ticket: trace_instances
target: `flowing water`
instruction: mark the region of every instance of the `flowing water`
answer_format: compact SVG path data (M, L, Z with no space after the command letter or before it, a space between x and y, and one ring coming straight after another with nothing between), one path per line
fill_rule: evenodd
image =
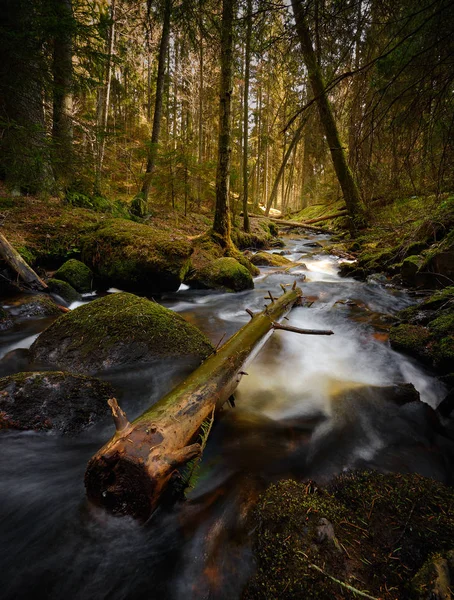
M376 387L411 381L425 403L435 407L443 397L444 387L418 364L391 349L386 339L390 316L414 301L406 294L377 279L365 283L338 277L338 258L321 253L328 236L312 235L306 238L287 238L288 258L301 263L289 271L263 268L252 291L234 294L195 291L183 286L178 292L162 298L161 302L201 328L215 344L229 337L250 319L245 310L261 311L268 291L277 296L281 293L280 285L301 285L306 301L290 313L288 324L301 328L334 330L334 336L313 336L277 331L248 366L235 396L235 408L225 410L213 427L196 482L186 501L169 510L160 509L144 527L127 518L113 518L93 509L85 502L83 476L87 461L112 433L113 427L109 421L74 439L59 437L51 433L0 432L0 563L2 599L48 598L53 599L237 599L253 567L246 522L257 495L268 482L284 477L325 481L346 469L370 467L386 471L416 472L450 483L446 449L437 445L422 404L413 403L402 406L386 400ZM161 362L144 368L119 371L106 376L118 389L121 403L132 419L170 389L187 371L183 361ZM2 339L1 355L15 348L27 348L50 320L27 320ZM16 364L8 363L3 369L10 372L23 368L20 361Z

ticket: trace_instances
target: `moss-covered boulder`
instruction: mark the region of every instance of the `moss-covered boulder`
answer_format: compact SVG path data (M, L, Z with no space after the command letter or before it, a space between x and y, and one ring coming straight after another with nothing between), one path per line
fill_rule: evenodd
M46 282L48 286L51 293L57 295L69 304L76 301L80 301L82 297L70 284L65 281L52 278Z
M193 250L190 242L180 235L167 232L154 230L151 226L121 219L113 219L103 224L93 232L86 236L83 245L83 258L93 269L99 279L107 286L111 285L125 290L149 294L156 294L168 291L177 291L190 265L190 257Z
M259 252L254 255L250 258L251 262L256 266L264 266L275 267L288 266L293 263L288 259L278 254L271 254L264 252Z
M109 413L107 400L115 394L111 385L98 379L58 371L56 372L48 371L44 372L26 372L0 378L0 429L11 429L44 431L53 430L66 434L79 433Z
M93 274L89 267L80 261L75 259L70 259L61 266L55 274L55 279L64 281L71 285L76 291L83 293L90 292L92 288L93 278Z
M417 598L413 579L431 554L448 552L454 547L454 491L437 482L417 475L381 474L372 472L346 474L336 478L328 490L321 489L313 482L297 483L293 481L285 481L271 486L262 497L251 518L251 528L257 569L242 595L245 600L260 600L315 598L330 600L334 598L352 598L359 594L386 600Z
M127 293L118 293L101 298L77 308L56 321L38 337L31 347L32 358L38 363L57 366L78 373L92 373L125 365L150 362L158 358L185 355L190 355L203 360L214 350L207 338L195 327L186 321L178 314L152 301Z
M236 292L254 288L252 276L246 267L240 264L235 258L229 257L223 257L215 260L199 270L194 272L190 281L191 285L204 289L216 289L231 292Z
M398 314L401 323L394 325L390 331L390 343L393 348L415 357L441 372L445 374L451 372L454 361L454 285L437 292L419 305L405 309Z
M54 316L61 315L61 310L57 305L49 296L42 294L30 295L22 295L15 298L8 302L10 314L16 317L23 318Z

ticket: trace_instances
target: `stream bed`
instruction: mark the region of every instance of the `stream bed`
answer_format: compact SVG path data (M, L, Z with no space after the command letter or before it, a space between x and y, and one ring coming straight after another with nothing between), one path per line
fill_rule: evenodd
M254 568L247 526L249 512L257 496L269 482L288 477L326 482L346 469L373 468L386 472L415 472L449 483L450 473L442 449L434 446L422 403L401 406L386 401L373 387L412 382L424 402L435 408L446 392L438 380L417 363L391 349L386 338L391 315L415 301L404 291L395 289L379 278L363 282L338 276L339 258L322 253L329 236L286 237L287 257L301 264L289 270L263 267L252 291L230 294L192 290L183 285L177 293L164 296L160 301L202 329L215 344L229 337L250 319L245 309L262 311L268 291L277 296L282 292L280 285L292 285L295 280L302 289L306 301L289 314L287 324L301 328L334 330L332 336L312 336L276 331L248 366L235 395L235 408L227 408L214 424L194 488L189 493L187 502L177 504L173 510L159 509L144 527L127 518L113 518L86 505L83 482L87 461L114 431L111 421L103 422L77 438L59 437L51 433L0 431L0 567L3 599L47 598L52 599L217 599L236 600ZM185 363L173 360L105 375L118 390L120 403L132 420L185 375ZM29 320L11 334L2 334L0 354L30 345L50 320Z

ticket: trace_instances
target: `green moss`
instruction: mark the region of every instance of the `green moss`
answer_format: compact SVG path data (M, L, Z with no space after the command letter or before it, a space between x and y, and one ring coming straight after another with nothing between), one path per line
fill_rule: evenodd
M451 312L445 312L432 321L428 325L429 329L435 334L441 336L449 335L450 334L454 334L454 310Z
M34 265L36 260L36 256L34 252L25 246L20 246L16 248L16 249L24 260L31 266L33 266Z
M61 297L64 300L69 303L76 301L81 300L81 296L70 284L65 281L52 278L46 282L49 288L50 292L54 293Z
M261 498L251 520L257 571L245 590L243 598L273 600L277 598L284 599L315 598L326 599L355 597L355 593L348 586L378 598L393 600L397 598L413 598L412 579L433 552L446 552L452 548L454 531L454 492L438 482L415 475L383 474L373 472L347 474L337 477L327 490L321 490L312 482L299 483L288 481L271 486ZM333 577L343 584L335 583Z
M259 252L252 256L251 259L252 264L259 266L268 266L273 267L288 266L293 262L288 259L278 254L271 254L263 252Z
M93 274L91 270L83 263L75 259L70 259L61 266L55 274L55 279L62 280L70 284L73 288L79 292L90 292L92 288Z
M431 334L427 328L419 325L403 324L391 327L389 341L394 349L419 357L423 357L426 349L426 344L431 340Z
M154 302L126 293L117 293L101 298L77 308L61 317L42 333L31 347L34 358L52 364L60 364L77 372L91 372L125 363L148 362L154 359L168 356L191 355L204 358L211 353L212 347L207 338L196 328L176 313Z
M431 297L424 301L423 305L424 309L437 309L450 303L454 305L454 286L450 286L445 288L434 293Z
M214 261L196 273L197 281L202 287L225 290L223 291L235 292L253 288L254 284L251 275L247 269L234 258L230 257L222 257Z
M123 289L151 293L159 293L163 291L176 291L186 274L190 264L189 260L192 252L191 244L181 236L156 230L147 225L121 219L114 219L103 224L84 239L83 246L83 258L107 285L114 285Z

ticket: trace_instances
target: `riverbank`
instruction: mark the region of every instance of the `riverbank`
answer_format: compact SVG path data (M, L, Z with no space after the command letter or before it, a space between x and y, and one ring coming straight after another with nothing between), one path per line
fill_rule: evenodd
M2 499L1 523L10 551L5 560L7 571L17 573L7 584L6 597L31 597L45 585L49 599L76 592L87 598L101 598L108 592L112 598L201 598L206 591L214 598L238 598L257 565L258 574L247 589L247 598L276 598L276 588L284 598L300 598L306 581L305 597L349 598L360 590L379 597L407 599L410 582L393 585L411 569L411 580L427 561L428 579L420 581L424 594L441 564L449 566L450 523L443 516L451 505L452 463L452 442L434 410L446 394L443 385L419 363L392 350L388 343L388 330L399 309L411 311L412 300L403 289L389 285L390 280L375 277L366 282L338 276L340 258L329 253L333 242L325 235L288 235L284 252L291 265L263 266L254 280L255 288L236 294L190 288L162 295L160 302L200 328L215 346L221 337L229 337L249 319L244 309L262 310L265 293L280 294L280 285L302 285L307 303L289 314L291 326L330 329L336 334L325 339L277 332L248 368L239 389L234 410L227 410L212 429L197 484L187 502L161 514L142 531L129 521L107 519L99 526L83 509L82 474L88 459L110 435L111 425L106 420L83 437L64 442L49 434L3 432L2 445L7 460L0 475L16 503ZM181 377L184 369L175 375L175 365L160 363L103 375L114 384L122 405L132 418L167 391L170 379ZM358 476L350 488L331 488L335 476L345 470L395 472L393 477ZM290 478L300 482L269 489L246 527L245 520L259 492L273 482ZM399 403L396 382L412 382L424 402L408 394L406 403ZM403 494L400 517L382 492L389 487L391 500ZM384 543L378 534L384 523L396 533ZM396 549L400 546L415 548L407 563ZM298 515L286 513L286 494L290 494ZM127 553L118 554L118 538L127 540ZM364 506L351 508L351 496L364 499ZM443 553L433 569L430 565L431 552ZM23 530L26 549L11 533ZM322 526L321 540L305 535ZM253 539L256 564L252 563L248 543ZM86 576L86 564L97 565L95 574ZM419 533L429 536L431 544L420 544ZM33 496L24 494L23 483L33 487ZM351 489L345 509L341 495ZM351 525L339 523L338 510ZM400 477L398 473L416 473L421 476ZM380 565L381 581L372 576ZM24 580L23 561L30 565ZM338 551L334 538L346 547ZM428 507L426 495L436 499ZM54 549L52 558L45 549L50 546ZM443 304L426 307L439 311ZM295 555L298 549L310 558ZM318 489L307 487L310 479Z

